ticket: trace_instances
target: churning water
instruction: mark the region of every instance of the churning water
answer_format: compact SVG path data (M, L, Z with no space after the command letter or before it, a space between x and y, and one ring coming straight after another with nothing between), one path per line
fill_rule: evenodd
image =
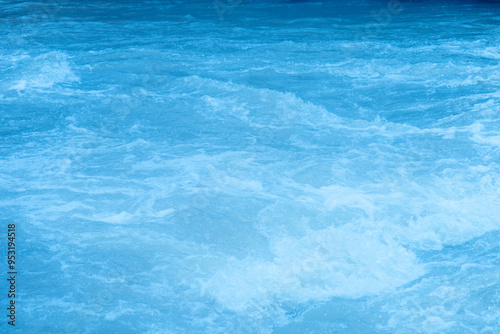
M18 285L16 328L24 333L356 333L500 333L500 4L490 1L228 1L0 1L0 210L3 222L2 253L6 253L6 223L17 223ZM6 259L2 263L2 309L7 308ZM11 330L3 311L1 332Z

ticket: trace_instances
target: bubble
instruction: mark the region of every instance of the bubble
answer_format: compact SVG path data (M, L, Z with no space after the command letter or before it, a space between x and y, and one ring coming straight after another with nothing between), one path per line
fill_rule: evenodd
M101 304L102 305L107 305L111 304L114 300L114 297L110 290L102 290L97 293L97 303Z
M211 181L213 184L214 188L221 188L225 186L229 183L229 176L227 172L222 170L215 169L214 167L210 166L210 173Z
M201 210L206 208L209 204L209 198L207 193L203 192L200 194L198 194L192 198L190 206L195 209Z
M128 273L127 269L123 263L116 261L108 261L104 266L102 273L108 279L123 279Z

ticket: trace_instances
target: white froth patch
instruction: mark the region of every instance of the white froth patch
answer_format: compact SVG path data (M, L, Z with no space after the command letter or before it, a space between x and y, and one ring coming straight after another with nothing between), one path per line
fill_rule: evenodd
M119 303L120 305L112 310L105 313L104 318L105 320L110 321L114 321L119 318L128 314L132 315L136 313L136 311L130 308L124 307L125 303L124 304L121 300Z
M319 192L325 199L324 204L329 211L339 207L347 207L362 209L369 217L373 217L374 212L376 208L373 197L369 194L365 194L363 191L337 185L330 185L332 186L322 187Z
M127 212L123 211L117 214L104 214L94 215L93 218L94 220L109 223L116 224L120 224L127 223L135 216Z
M237 188L237 189L250 191L257 192L261 192L263 191L263 187L261 183L261 182L253 180L241 180L233 177L227 176L226 176L224 180L226 185L232 188Z
M39 211L42 213L66 213L74 211L85 210L94 210L94 208L85 204L81 202L76 201L72 201L61 205L53 205L42 210Z
M27 81L25 80L20 80L16 82L17 83L8 89L10 90L22 90L26 89L27 83Z
M14 84L8 89L20 91L35 88L43 89L50 88L59 83L72 82L78 81L79 79L72 71L66 55L60 52L50 52L37 57L28 63L24 69L23 74L21 79L14 81Z
M356 298L391 290L416 278L424 273L424 269L418 262L416 256L393 240L375 232L355 233L350 226L337 229L331 228L315 231L311 231L301 238L285 237L272 245L274 257L272 261L255 258L248 258L241 260L231 259L225 268L217 272L204 284L205 291L230 311L241 312L256 305L263 307L273 304L293 306L302 303L327 300L334 297Z
M487 58L494 59L500 59L500 48L498 47L486 47L486 48L478 50L475 53L480 56Z
M175 209L167 209L159 211L158 211L155 216L158 217L164 217L171 214L175 212Z
M183 80L192 86L199 87L206 87L200 99L204 104L200 111L205 117L223 120L237 118L253 127L271 127L276 126L281 127L295 125L330 126L340 123L341 119L322 106L304 100L289 92L281 92L269 89L259 89L243 85L192 76Z
M472 140L478 143L483 144L487 144L493 146L499 146L500 148L500 135L484 136L482 136L477 134L472 137Z
M428 250L440 250L443 246L450 245L458 245L471 239L482 235L487 232L500 228L500 223L493 217L498 217L499 212L498 205L498 199L495 200L487 197L479 197L456 201L450 201L442 204L441 212L419 217L410 223L405 234L408 239L416 246L421 249Z

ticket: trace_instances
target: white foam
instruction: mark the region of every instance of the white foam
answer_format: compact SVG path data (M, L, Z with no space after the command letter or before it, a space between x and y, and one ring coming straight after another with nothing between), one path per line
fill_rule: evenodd
M225 82L193 76L182 80L188 85L203 86L207 87L205 91L210 91L210 95L206 94L200 97L206 104L200 111L205 117L222 120L236 117L254 127L266 127L300 125L313 125L317 127L323 125L333 125L339 123L341 119L321 106L301 99L291 92L283 92L267 89L260 89L229 82Z
M272 261L250 257L242 260L230 259L225 268L217 272L204 285L204 290L225 307L236 312L241 312L256 305L279 304L293 306L302 303L326 300L335 296L340 297L355 298L374 294L393 289L418 277L424 273L424 269L418 262L415 255L390 238L373 231L356 232L350 227L330 228L311 232L300 238L289 236L274 241L272 247L274 257Z
M319 189L318 193L325 198L324 204L328 210L332 210L336 208L343 207L358 208L364 211L370 219L373 219L374 212L376 208L373 196L369 195L358 189L354 189L337 185L332 185L330 186L326 186Z
M7 89L21 91L29 89L47 89L52 87L57 84L74 82L79 81L79 78L74 74L72 70L66 54L61 52L50 52L41 55L29 61L29 62L24 69L20 79L14 81L14 83Z
M100 221L108 223L117 224L122 224L130 222L134 215L124 211L121 212L116 214L111 214L105 213L99 214L92 216L93 220Z

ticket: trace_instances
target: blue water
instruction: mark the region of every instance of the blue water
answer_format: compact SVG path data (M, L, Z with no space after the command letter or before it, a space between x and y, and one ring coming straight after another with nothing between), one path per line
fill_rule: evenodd
M18 272L16 329L23 333L357 333L500 333L500 4L493 1L232 1L230 6L223 0L215 8L212 1L0 1L0 175L1 253L6 253L6 227L9 222L17 223ZM6 259L2 263L1 306L7 308ZM0 333L12 332L3 311Z

